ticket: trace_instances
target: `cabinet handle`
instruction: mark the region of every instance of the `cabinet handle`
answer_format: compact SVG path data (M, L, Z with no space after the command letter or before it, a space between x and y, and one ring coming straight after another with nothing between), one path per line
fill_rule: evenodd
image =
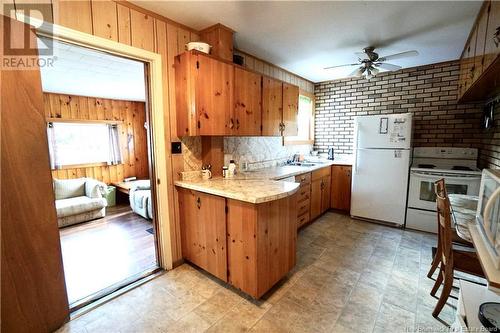
M497 27L496 31L493 36L493 40L496 47L499 47L500 43L500 26L498 27Z
M301 182L304 182L306 179L304 176L301 178Z
M230 120L230 124L229 128L232 129L234 128L234 122L232 117Z
M197 199L197 208L200 209L201 207L201 199L199 196Z
M240 126L239 119L236 119L236 129L239 129Z

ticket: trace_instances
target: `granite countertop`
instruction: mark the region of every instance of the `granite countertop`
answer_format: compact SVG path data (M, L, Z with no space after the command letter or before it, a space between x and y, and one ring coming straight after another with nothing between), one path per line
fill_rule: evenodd
M299 184L291 181L284 181L283 179L334 165L348 165L352 164L347 157L333 161L321 159L315 159L321 162L313 166L290 166L290 165L259 169L237 174L231 178L227 178L215 177L209 180L203 180L198 177L192 179L175 181L175 185L180 187L220 196L252 203L261 203L280 199L288 196L296 192L299 188Z

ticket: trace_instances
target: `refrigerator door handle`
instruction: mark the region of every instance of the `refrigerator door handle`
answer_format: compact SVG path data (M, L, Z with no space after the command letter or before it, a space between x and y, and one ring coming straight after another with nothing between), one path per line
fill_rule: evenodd
M357 165L358 159L358 146L359 128L359 124L356 125L355 142L355 148L354 152L355 156L354 157L353 174L358 174L358 169Z

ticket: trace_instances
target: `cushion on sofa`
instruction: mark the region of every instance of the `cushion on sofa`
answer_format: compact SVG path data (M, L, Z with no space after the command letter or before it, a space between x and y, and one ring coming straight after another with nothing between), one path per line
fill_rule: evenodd
M58 218L74 215L90 211L102 209L102 208L106 207L107 203L105 198L91 198L84 196L78 196L78 197L56 200L55 204Z
M56 200L76 197L85 196L85 186L86 178L79 178L75 179L53 179L55 198Z

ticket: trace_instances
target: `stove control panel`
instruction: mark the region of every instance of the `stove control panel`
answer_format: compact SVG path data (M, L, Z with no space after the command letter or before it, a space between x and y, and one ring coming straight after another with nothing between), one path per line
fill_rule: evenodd
M467 148L445 147L415 147L413 151L413 158L432 158L455 159L464 159L477 160L478 154L478 150L475 148Z

